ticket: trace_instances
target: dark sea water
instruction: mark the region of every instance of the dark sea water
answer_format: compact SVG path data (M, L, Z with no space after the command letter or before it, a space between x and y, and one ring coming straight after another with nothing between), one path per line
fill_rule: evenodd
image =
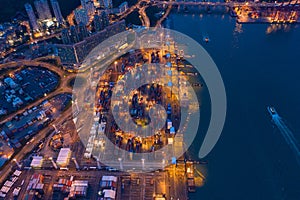
M221 200L225 199L236 200L274 200L279 200L283 199L294 200L300 199L300 168L293 153L278 130L274 126L266 109L268 105L274 106L279 114L292 130L296 138L300 141L300 121L299 117L300 109L300 86L299 82L300 68L299 60L300 56L300 26L289 26L284 30L279 30L269 34L266 32L269 26L265 24L249 24L239 25L228 15L203 15L181 14L171 14L172 28L191 37L203 45L217 65L224 81L228 100L226 121L221 137L212 152L205 159L209 164L197 167L206 177L206 182L203 187L197 188L197 192L190 195L190 199L213 200ZM190 149L191 158L196 159L205 133L205 128L199 128L198 137ZM210 105L204 101L202 108L201 123L205 126L208 122ZM211 41L207 45L202 41L203 35L208 35Z
M191 200L283 200L300 200L300 168L294 155L280 133L272 124L266 109L267 105L273 105L292 130L296 138L300 141L300 121L299 117L300 109L300 58L300 26L290 26L288 30L281 30L269 34L265 33L270 25L258 24L236 25L235 20L227 15L194 15L172 14L173 28L191 37L203 45L217 65L222 76L226 89L228 105L226 123L220 139L214 149L206 158L208 165L197 167L206 177L206 182L203 187L197 188L197 192L189 196ZM196 140L190 150L191 157L196 159L205 133L205 127L209 122L208 118L210 107L208 94L205 95L201 110L201 126ZM2 21L6 21L12 17L16 11L24 11L24 0L16 1L1 0L0 2L8 7L0 9ZM68 14L79 4L79 0L71 0L65 1L59 0L64 16ZM209 35L211 42L205 45L202 41L203 35ZM27 1L32 4L32 0Z

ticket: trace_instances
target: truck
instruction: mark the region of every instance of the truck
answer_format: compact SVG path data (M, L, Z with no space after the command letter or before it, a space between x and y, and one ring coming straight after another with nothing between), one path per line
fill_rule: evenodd
M13 195L14 197L18 197L21 189L21 187L16 187L13 191Z

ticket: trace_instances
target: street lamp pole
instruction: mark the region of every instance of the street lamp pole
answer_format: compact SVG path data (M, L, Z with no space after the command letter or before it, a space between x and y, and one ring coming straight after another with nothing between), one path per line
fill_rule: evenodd
M80 167L75 157L72 158L72 159L74 162L76 166L76 169L79 170L80 168Z
M142 170L145 170L145 159L143 158L141 159L142 163Z
M58 133L58 129L57 128L54 124L52 125L55 130L56 133Z
M118 158L118 160L120 164L120 170L123 170L123 167L122 158Z
M17 164L18 168L21 168L22 167L20 163L15 159L12 160Z
M117 72L118 72L117 66L118 62L116 60L114 63L116 73Z
M100 171L101 167L99 158L96 158L97 162L97 167Z
M52 157L49 157L49 159L52 163L52 164L56 170L57 168L58 170L58 167L56 163L54 161Z
M164 169L165 165L165 159L162 159L162 169Z

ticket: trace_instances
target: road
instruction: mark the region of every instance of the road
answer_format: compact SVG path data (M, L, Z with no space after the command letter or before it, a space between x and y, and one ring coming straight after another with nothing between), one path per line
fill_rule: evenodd
M39 105L42 102L47 99L51 98L56 95L60 93L72 93L72 89L69 85L69 81L77 76L77 74L69 74L64 71L58 67L50 64L48 63L33 61L21 61L19 62L13 62L0 65L0 69L3 68L14 68L20 66L27 66L38 67L40 66L45 68L59 75L60 79L59 85L58 85L57 89L51 92L45 96L29 104L25 107L21 109L16 112L7 115L1 119L0 124L7 123L5 122L9 121L15 116L22 113L28 108Z
M33 43L38 43L38 42L50 39L54 37L57 37L61 35L61 34L62 33L59 32L49 35L41 37L34 39L32 38L27 42L14 48L12 48L6 52L0 52L0 55L4 57L12 53L28 46ZM11 58L7 59L10 60L10 59Z
M145 11L147 7L146 6L144 7L139 8L139 11L138 11L141 17L142 25L146 27L150 27L150 20L146 13L146 11Z
M224 2L196 1L175 1L171 0L169 1L151 0L151 2L148 0L139 0L138 3L131 7L125 12L118 16L120 20L126 17L134 11L137 9L141 17L140 18L142 22L142 25L146 27L150 27L150 21L145 11L148 6L147 4L151 3L152 6L157 5L167 5L168 7L165 13L157 22L157 23L155 27L161 27L161 23L164 21L171 11L174 5L175 6L226 6L231 8L236 7L240 7L244 6L251 7L258 7L275 8L284 6L299 5L300 5L298 1L299 0L294 0L290 2L280 3L271 3L263 2L259 3L251 2L234 2L230 1L228 2ZM145 6L141 6L141 2L145 2ZM300 6L293 7L295 10L295 8L299 9Z
M236 7L246 6L251 7L274 7L285 6L294 5L292 4L299 5L300 3L296 0L291 1L293 2L287 2L283 4L282 3L278 3L256 2L251 1L247 2L236 2L238 1L221 2L199 1L166 1L152 0L152 5L174 5L178 6L183 5L188 6L186 5L193 6L219 6Z
M173 199L178 199L182 200L187 199L187 182L185 172L185 165L181 163L180 165L178 162L177 167L174 165L172 165L168 167L169 181L169 193L170 197L173 197Z
M118 19L120 20L125 18L134 11L140 7L140 2L141 4L142 0L139 0L136 4L132 6L120 15L118 15Z
M161 23L165 20L170 13L172 9L173 4L172 6L171 2L168 6L168 7L165 13L157 22L156 27L161 27ZM172 0L171 1L172 3Z
M166 194L169 177L167 172L134 173L129 174L122 172L94 171L79 171L71 170L67 171L47 170L32 169L30 170L23 170L23 171L19 179L8 193L7 198L12 200L12 194L13 188L17 187L24 180L23 186L20 192L20 195L18 199L25 199L26 193L26 188L29 182L31 176L35 173L43 174L45 178L44 181L45 186L44 187L45 195L44 193L43 199L52 199L53 192L52 188L53 184L57 182L59 178L71 179L69 178L74 175L74 180L89 180L89 191L93 191L88 194L87 199L96 199L99 188L99 183L102 176L114 176L118 177L117 186L117 195L116 200L153 200L153 195L160 194Z
M34 148L40 141L46 137L47 133L50 133L48 132L53 131L53 125L59 126L60 125L68 118L73 116L72 111L72 107L69 107L68 109L63 112L60 116L51 123L46 128L41 131L35 136L35 140L30 143L32 144L23 146L22 150L11 159L7 164L0 172L0 183L2 183L6 178L11 171L12 167L15 166L15 162L12 160L15 159L18 161L22 160L25 155L31 152Z
M69 74L66 78L66 73L62 70L55 66L47 63L32 61L24 61L20 62L14 62L1 65L0 68L5 67L7 68L25 65L28 66L34 66L36 67L41 66L57 73L60 77L60 83L57 89L46 96L28 105L24 108L19 110L18 111L7 116L0 122L4 123L11 120L14 116L25 111L27 108L39 105L43 101L51 98L59 94L68 93L72 94L72 89L69 85L69 81L77 75L75 74ZM31 145L25 145L20 152L13 157L8 163L0 172L0 183L4 181L11 170L15 163L12 159L22 160L25 155L33 150L34 146L42 139L46 136L48 132L52 130L52 125L59 125L63 122L69 117L72 117L72 107L70 107L56 119L46 128L39 132L35 137L35 139Z

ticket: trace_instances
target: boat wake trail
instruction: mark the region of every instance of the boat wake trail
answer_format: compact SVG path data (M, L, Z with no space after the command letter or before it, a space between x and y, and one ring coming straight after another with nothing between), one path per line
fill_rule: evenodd
M275 109L272 107L268 107L268 111L269 111L272 117L272 120L276 126L277 127L287 143L296 156L299 166L300 164L300 151L299 144L297 140L292 132L286 125L282 119L277 113Z

